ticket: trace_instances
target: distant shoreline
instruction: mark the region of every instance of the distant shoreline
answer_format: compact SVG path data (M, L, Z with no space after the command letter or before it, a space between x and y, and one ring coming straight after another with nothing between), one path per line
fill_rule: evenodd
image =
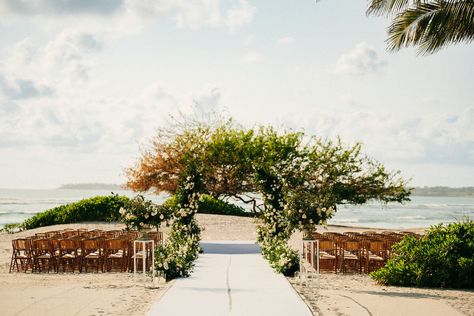
M442 197L474 197L474 187L465 187L455 188L443 186L438 186L428 187L415 187L412 192L412 196ZM100 183L78 183L76 184L65 184L61 185L58 189L65 190L126 190L125 185L112 184Z
M85 183L81 184L64 184L57 188L59 190L125 190L124 186L115 184L92 183L91 183Z

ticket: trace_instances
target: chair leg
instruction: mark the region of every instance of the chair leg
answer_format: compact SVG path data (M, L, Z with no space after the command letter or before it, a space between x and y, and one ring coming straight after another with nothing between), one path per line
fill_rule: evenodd
M9 272L10 274L15 265L16 261L14 257L14 254L12 254L10 265ZM18 271L18 265L17 267L17 273Z

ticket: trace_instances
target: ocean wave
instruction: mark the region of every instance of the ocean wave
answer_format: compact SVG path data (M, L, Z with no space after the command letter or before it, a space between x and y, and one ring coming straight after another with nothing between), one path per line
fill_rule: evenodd
M28 211L22 210L24 211L0 211L0 216L16 215L17 214L33 215L42 212L40 211Z
M360 220L356 218L348 219L342 218L344 219L332 219L331 222L336 223L336 222L339 223L358 223L359 221Z
M22 202L0 202L0 206L20 205L24 206L25 205L50 205L51 208L54 207L70 203L72 202L64 201L24 201Z
M396 218L399 220L405 220L409 221L414 220L426 220L427 218L423 216L419 215L414 215L412 216L401 216Z

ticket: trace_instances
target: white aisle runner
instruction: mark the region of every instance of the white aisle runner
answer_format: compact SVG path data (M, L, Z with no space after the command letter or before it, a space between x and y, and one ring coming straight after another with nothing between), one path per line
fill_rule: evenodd
M311 312L283 276L274 272L260 254L260 248L252 242L244 241L219 241L217 242L202 242L201 246L205 252L197 260L195 269L190 277L176 280L175 284L166 292L162 298L153 305L148 315L155 316L194 315L218 316L231 315L235 316L268 315L274 316L285 315L311 316Z

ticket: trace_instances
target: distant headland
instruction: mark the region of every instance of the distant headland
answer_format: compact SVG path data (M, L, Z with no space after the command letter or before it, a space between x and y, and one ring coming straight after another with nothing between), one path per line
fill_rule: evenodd
M96 183L78 183L76 184L65 184L61 185L58 189L62 189L81 190L124 190L124 187L120 185L116 184Z

